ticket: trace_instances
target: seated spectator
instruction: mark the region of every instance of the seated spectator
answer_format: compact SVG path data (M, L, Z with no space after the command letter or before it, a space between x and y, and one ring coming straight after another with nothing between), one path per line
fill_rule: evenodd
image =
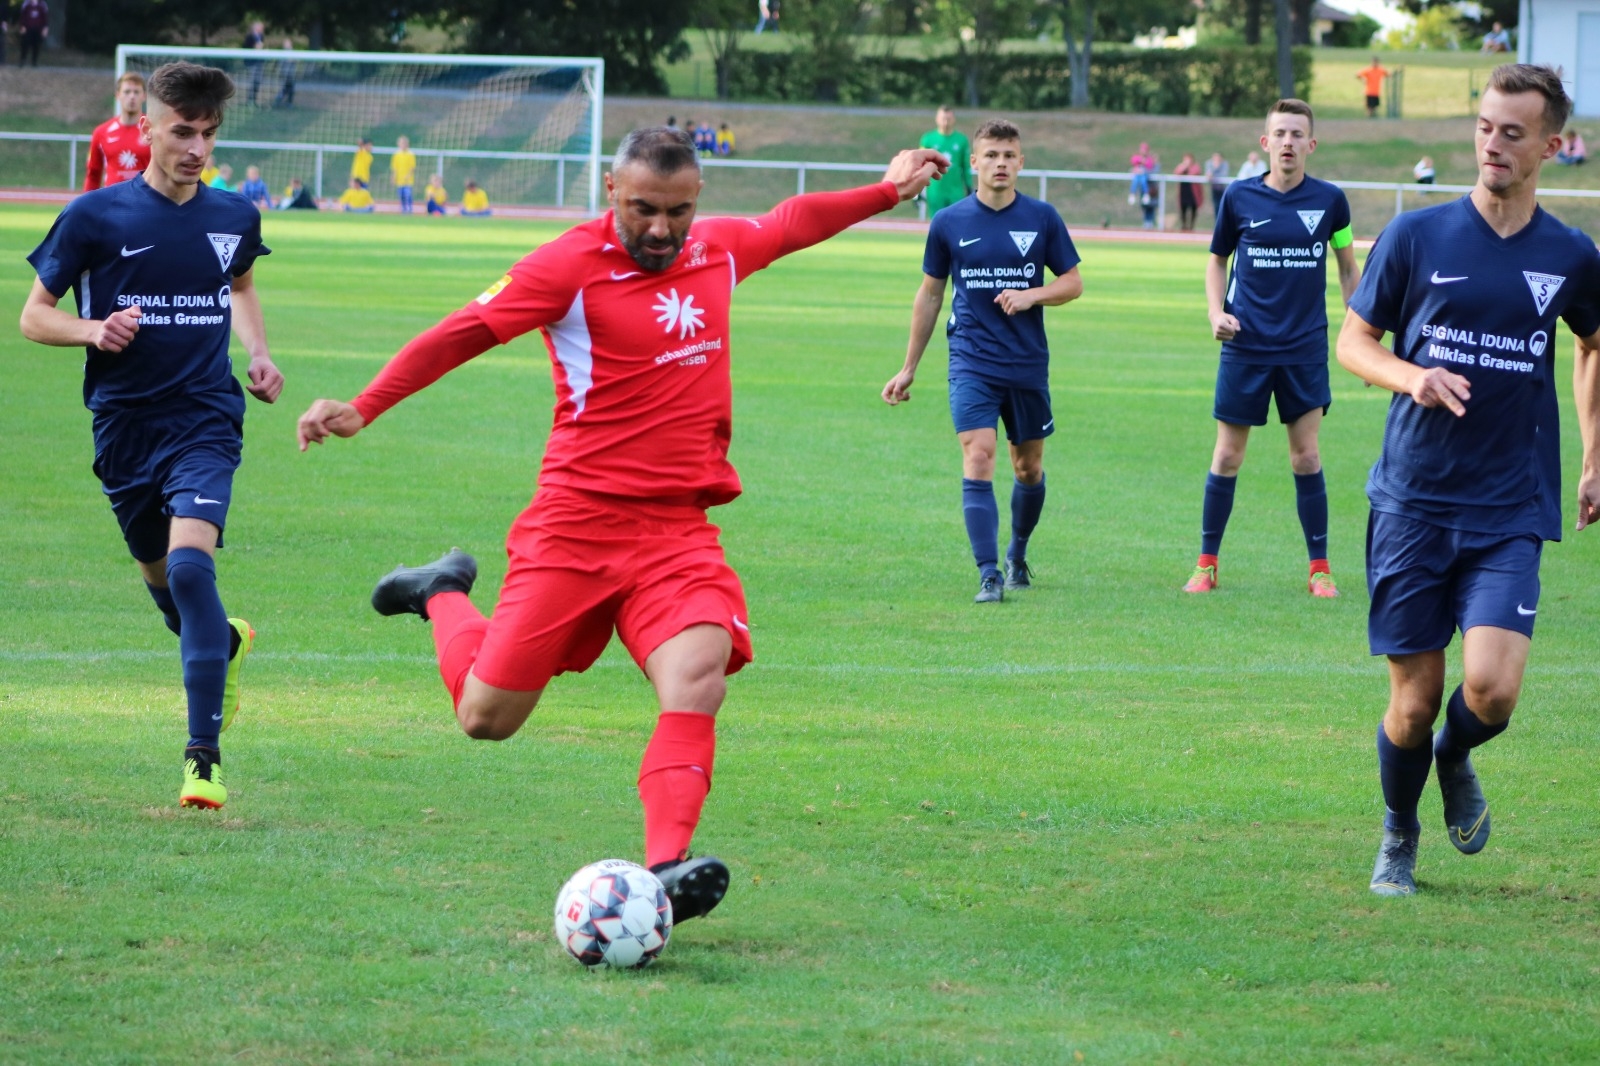
M1509 32L1504 28L1501 22L1495 21L1492 25L1492 30L1484 35L1480 51L1484 53L1507 53L1511 51L1511 41Z
M210 185L219 172L212 156L208 154L201 171L200 180L201 184Z
M299 178L292 178L278 204L278 210L300 209L307 210L319 210L318 206L310 192Z
M1435 184L1435 169L1431 157L1424 155L1415 165L1413 169L1414 182L1418 184Z
M341 195L337 201L345 212L356 213L373 213L375 209L375 202L369 190L361 183L360 179L352 176L348 187Z
M712 156L715 150L716 134L709 123L702 122L693 129L693 137L696 147L702 157L708 158Z
M1245 162L1241 166L1236 177L1240 180L1246 180L1267 174L1269 169L1268 165L1256 151L1250 151Z
M442 175L434 174L425 188L424 195L426 210L429 215L446 215L447 193L443 184Z
M258 166L248 166L246 179L238 191L261 210L272 210L274 205L266 184L262 179Z
M232 173L231 165L223 164L218 169L218 171L207 184L211 187L230 192L238 191L231 181Z
M735 148L735 134L725 121L720 126L715 135L715 155L724 157L733 155Z
M487 193L478 186L476 182L469 180L465 186L460 214L464 217L487 217L491 215Z
M1585 162L1587 153L1585 144L1582 137L1575 129L1569 129L1564 136L1563 144L1556 157L1558 163L1564 165L1579 165Z

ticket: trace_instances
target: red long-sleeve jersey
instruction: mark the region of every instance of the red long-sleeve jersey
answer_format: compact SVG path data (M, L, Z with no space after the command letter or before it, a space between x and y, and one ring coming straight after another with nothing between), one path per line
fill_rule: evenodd
M117 116L95 128L92 134L85 173L84 191L90 191L130 179L147 168L150 161L150 145L143 141L137 125L124 125Z
M899 202L893 182L848 191L794 196L759 218L707 218L693 223L679 257L664 271L644 271L620 244L610 212L539 247L469 305L407 345L353 402L366 422L481 352L535 329L541 330L551 360L556 394L554 421L539 482L619 496L717 505L737 497L740 481L727 456L732 430L729 317L732 290L739 282L784 255L815 244Z

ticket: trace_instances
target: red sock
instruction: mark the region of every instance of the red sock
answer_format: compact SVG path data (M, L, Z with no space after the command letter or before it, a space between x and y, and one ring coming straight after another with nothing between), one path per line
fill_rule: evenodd
M642 759L638 786L645 813L645 850L647 867L685 858L710 787L716 745L714 716L695 712L663 711Z
M1202 554L1198 557L1197 566L1201 568L1212 567L1214 568L1218 566L1218 556L1214 554Z
M1311 574L1322 573L1331 573L1329 562L1326 558L1311 560L1309 566L1309 571Z
M442 592L427 600L428 614L433 626L433 633L441 677L452 698L453 705L459 705L464 684L483 641L488 623L464 592Z

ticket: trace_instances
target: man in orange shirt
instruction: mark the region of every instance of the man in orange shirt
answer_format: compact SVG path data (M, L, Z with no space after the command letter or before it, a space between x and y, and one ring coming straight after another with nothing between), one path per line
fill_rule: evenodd
M1355 77L1365 81L1366 100L1365 100L1369 118L1375 118L1381 101L1381 96L1384 80L1389 76L1389 72L1381 66L1378 56L1374 55L1371 66L1360 71Z
M119 114L97 127L92 134L85 175L84 191L91 191L132 178L146 169L150 162L150 145L143 140L138 128L146 97L145 80L138 72L127 72L117 82L117 97Z

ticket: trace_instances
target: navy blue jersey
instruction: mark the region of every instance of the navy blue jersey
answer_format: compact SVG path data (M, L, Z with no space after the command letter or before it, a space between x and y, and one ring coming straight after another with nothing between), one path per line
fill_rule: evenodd
M1260 177L1230 183L1218 211L1210 250L1215 256L1233 257L1223 310L1239 319L1238 335L1222 344L1221 358L1226 361L1291 365L1326 362L1328 355L1326 303L1327 271L1334 236L1351 226L1351 212L1343 191L1330 183L1309 177L1287 193L1277 192Z
M177 397L227 391L243 401L228 355L231 326L231 282L269 251L261 242L259 211L242 196L201 185L189 201L181 205L149 187L141 176L77 197L58 217L46 238L28 257L45 287L59 299L72 289L81 319L103 319L136 303L141 309L140 327L129 347L116 354L87 348L84 391L85 405L97 413L147 405Z
M1081 262L1060 214L1050 204L1019 194L1006 208L996 211L972 195L936 213L930 226L923 264L924 274L939 279L955 277L952 310L947 327L950 374L968 373L1003 385L1048 388L1048 350L1044 327L1044 308L1040 305L1010 316L993 302L1002 290L1032 288L1045 284L1044 269L1060 277Z
M1464 531L1561 538L1559 429L1553 340L1558 316L1580 337L1600 329L1600 255L1591 239L1537 208L1529 225L1507 239L1496 234L1466 196L1449 204L1403 214L1390 223L1373 248L1351 309L1371 325L1393 333L1396 356L1423 367L1442 366L1467 378L1472 391L1461 418L1443 407L1423 408L1408 395L1396 394L1389 407L1382 451L1369 476L1368 492L1373 508Z

